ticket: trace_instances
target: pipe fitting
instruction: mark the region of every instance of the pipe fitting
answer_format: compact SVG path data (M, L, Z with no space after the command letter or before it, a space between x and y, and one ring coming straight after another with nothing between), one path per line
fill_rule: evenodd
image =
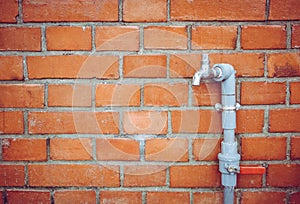
M212 69L214 70L218 70L219 74L213 79L216 81L223 81L229 78L230 76L235 74L235 71L232 65L223 63L219 64L215 64Z

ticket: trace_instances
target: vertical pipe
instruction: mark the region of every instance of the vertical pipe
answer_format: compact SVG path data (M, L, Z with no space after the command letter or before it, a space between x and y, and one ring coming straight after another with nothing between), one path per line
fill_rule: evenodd
M233 204L234 202L234 186L226 186L224 189L224 204Z
M222 74L219 78L215 78L216 81L221 81L222 91L222 126L224 133L224 139L221 144L221 152L218 156L219 160L219 170L222 174L222 184L224 187L224 204L234 204L234 188L236 185L236 174L239 170L239 164L240 156L237 152L237 143L235 139L236 117L236 106L235 83L235 71L231 65L227 64L218 64L214 65L213 69L216 68L220 69Z

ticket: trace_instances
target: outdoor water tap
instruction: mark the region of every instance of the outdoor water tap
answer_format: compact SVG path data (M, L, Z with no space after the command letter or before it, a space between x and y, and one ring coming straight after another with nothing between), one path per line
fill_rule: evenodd
M209 63L208 54L203 54L201 63L202 62L200 70L195 73L193 77L192 85L197 86L199 86L202 78L216 78L214 79L220 78L221 74L222 76L222 71L218 67L214 67L211 69L210 70Z

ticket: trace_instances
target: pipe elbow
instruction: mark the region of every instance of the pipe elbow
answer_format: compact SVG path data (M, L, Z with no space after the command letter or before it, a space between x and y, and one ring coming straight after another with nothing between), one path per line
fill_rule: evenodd
M218 75L219 76L214 78L215 81L223 81L229 78L230 76L235 75L235 71L232 65L228 64L215 64L213 67L214 70L219 70L219 72L222 72Z

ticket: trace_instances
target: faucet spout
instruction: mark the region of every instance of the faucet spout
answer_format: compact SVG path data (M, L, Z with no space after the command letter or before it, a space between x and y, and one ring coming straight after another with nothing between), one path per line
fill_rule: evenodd
M202 63L199 71L196 72L193 77L192 85L197 86L201 85L200 84L201 78L208 78L210 76L211 72L209 67L209 63L208 54L203 54L202 59Z

